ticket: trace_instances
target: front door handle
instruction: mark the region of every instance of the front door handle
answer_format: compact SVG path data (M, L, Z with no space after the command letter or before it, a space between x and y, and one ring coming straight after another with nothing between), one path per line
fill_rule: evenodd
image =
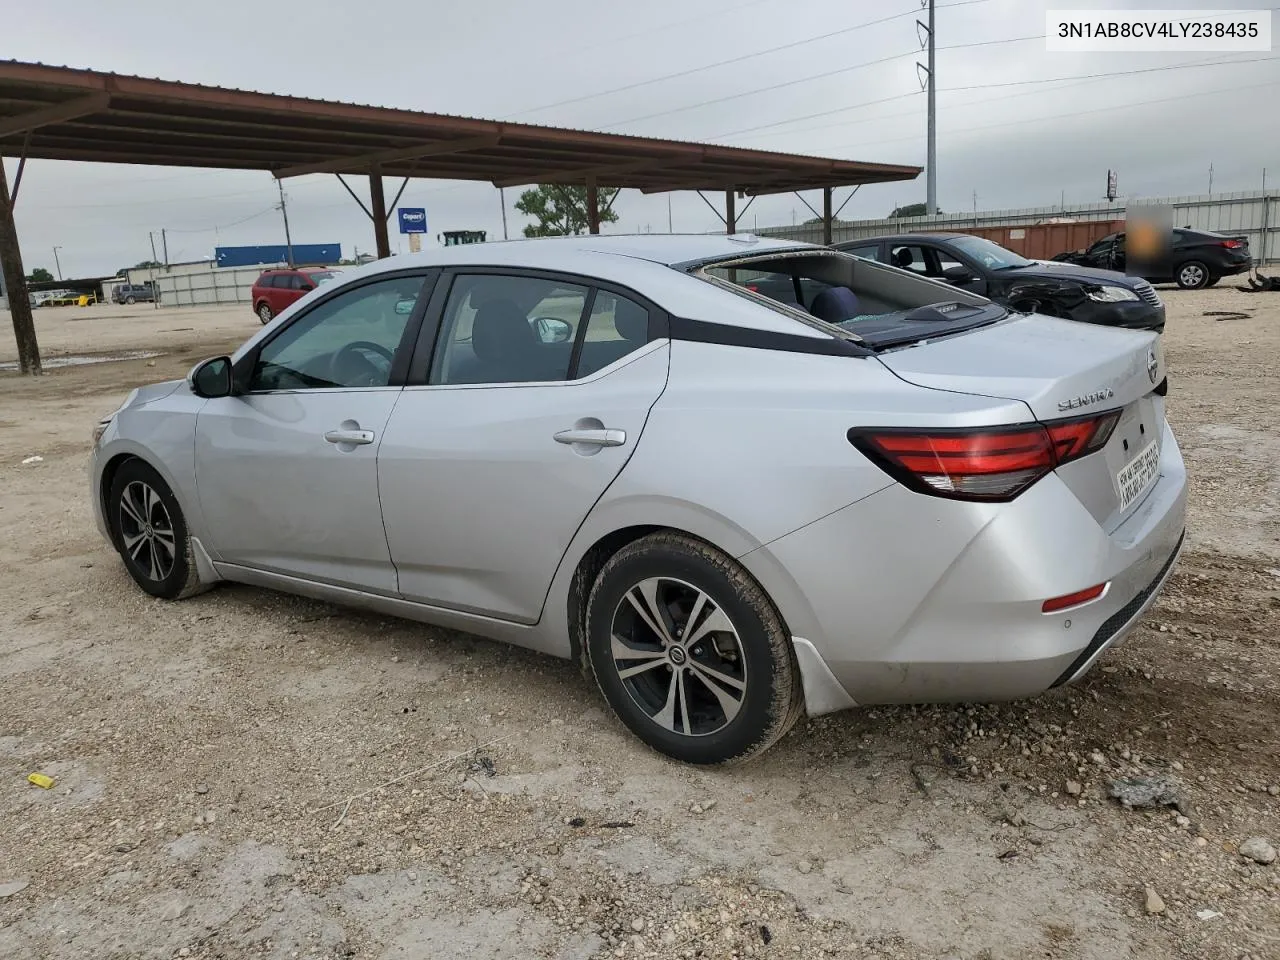
M557 442L565 444L584 444L605 447L611 447L623 445L626 441L626 432L620 429L602 428L598 429L570 429L561 431L555 434L554 438Z
M374 442L375 436L374 431L359 429L335 429L325 433L324 438L327 442L335 444L367 445Z

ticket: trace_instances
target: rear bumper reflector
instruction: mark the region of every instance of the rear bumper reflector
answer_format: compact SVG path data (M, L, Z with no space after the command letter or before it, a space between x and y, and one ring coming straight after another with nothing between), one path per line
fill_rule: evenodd
M1046 600L1042 603L1042 612L1046 614L1054 613L1080 606L1094 601L1100 598L1106 593L1109 582L1093 586L1089 588Z

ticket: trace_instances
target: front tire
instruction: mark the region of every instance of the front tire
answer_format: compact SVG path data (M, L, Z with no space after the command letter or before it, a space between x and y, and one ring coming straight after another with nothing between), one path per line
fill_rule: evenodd
M189 534L181 508L168 485L154 469L141 460L133 459L122 465L113 478L106 502L106 510L115 543L130 576L147 594L164 599L181 599L202 591L202 586L197 575Z
M261 323L265 326L273 317L273 313L269 304L265 303L260 304L256 311Z
M125 305L132 305L136 303L136 298L132 296L125 297Z
M1178 286L1183 289L1201 289L1207 286L1210 278L1209 270L1203 262L1191 260L1185 262L1178 267L1176 275L1176 281Z
M716 764L744 760L767 749L793 726L804 707L799 672L787 630L764 590L735 561L699 540L675 532L654 534L623 547L604 565L591 592L586 614L587 652L598 686L615 712L632 732L654 749L682 762Z

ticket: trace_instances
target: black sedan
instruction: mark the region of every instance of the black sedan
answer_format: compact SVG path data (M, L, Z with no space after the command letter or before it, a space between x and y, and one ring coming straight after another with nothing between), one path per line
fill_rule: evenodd
M1247 238L1227 236L1219 233L1186 229L1173 229L1167 256L1163 264L1144 273L1144 278L1153 283L1174 282L1184 289L1196 289L1215 285L1222 277L1248 272L1252 262ZM1121 232L1102 238L1084 250L1056 255L1054 260L1122 272L1126 271L1125 233Z
M1012 309L1103 325L1158 331L1164 329L1165 307L1149 282L1117 272L1066 263L1031 261L986 239L968 234L921 233L859 239L834 245L846 253L893 265L983 295Z

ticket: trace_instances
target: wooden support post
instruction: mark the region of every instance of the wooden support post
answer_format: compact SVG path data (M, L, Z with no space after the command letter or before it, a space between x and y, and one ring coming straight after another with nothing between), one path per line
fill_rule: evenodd
M22 374L35 375L41 373L41 363L29 296L22 262L10 193L2 159L0 159L0 268L2 268L19 358L19 367Z
M828 246L831 245L833 236L833 188L827 186L823 191L823 244Z
M383 180L380 164L373 164L370 169L371 217L375 233L376 250L378 258L385 258L390 256L390 245L389 241L386 204L383 186Z
M726 214L725 218L726 234L730 235L735 234L737 229L735 207L735 192L732 187L726 191Z
M598 188L594 177L588 177L586 188L586 202L589 233L597 236L600 232Z

